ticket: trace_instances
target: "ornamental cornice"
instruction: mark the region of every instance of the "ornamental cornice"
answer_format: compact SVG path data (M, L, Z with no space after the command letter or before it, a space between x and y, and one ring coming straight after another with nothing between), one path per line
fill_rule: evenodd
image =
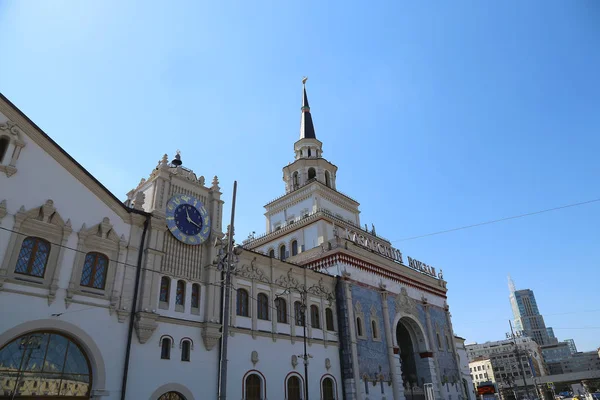
M26 117L15 107L0 97L0 112L6 116L12 122L17 125L20 131L39 146L89 190L100 199L125 222L127 222L129 213L124 204L120 201L107 189L79 164L38 127Z
M316 193L329 201L350 212L360 212L358 209L359 203L338 191L328 187L318 181L315 180L299 189L283 195L264 206L268 214L273 214L281 211L309 198L311 194Z

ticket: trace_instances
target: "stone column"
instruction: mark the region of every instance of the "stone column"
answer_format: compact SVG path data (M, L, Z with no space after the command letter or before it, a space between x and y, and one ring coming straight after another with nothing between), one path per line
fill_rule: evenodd
M386 341L389 365L392 383L392 391L394 399L400 399L404 398L403 382L401 376L401 365L399 359L399 355L394 354L393 339L387 300L387 292L382 288L381 294L382 298L384 326L386 337Z
M430 313L430 305L425 302L424 301L423 306L425 311L427 328L427 334L429 337L430 349L433 357L428 357L428 361L430 373L434 384L435 398L441 400L442 398L441 394L442 390L441 378L439 370L438 353L437 341L435 339L431 322Z
M362 400L362 396L360 388L360 375L358 359L357 340L354 309L352 299L351 284L347 279L345 282L345 291L349 322L349 331L351 343L351 353L353 369L353 378L354 382L348 382L346 389L346 393L350 395L348 400L356 399L354 400ZM356 395L352 398L352 392Z

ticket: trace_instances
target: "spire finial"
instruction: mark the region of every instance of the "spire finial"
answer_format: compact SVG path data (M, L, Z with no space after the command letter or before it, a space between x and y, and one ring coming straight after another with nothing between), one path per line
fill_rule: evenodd
M306 82L308 77L304 76L302 80L303 86L303 96L301 109L302 113L301 118L300 139L310 138L308 139L316 139L315 132L312 119L310 112L310 108L307 96L306 87Z
M180 152L181 154L180 150L176 150L176 154L174 159L171 163L176 166L178 166L182 165L181 157Z
M508 278L508 284L510 293L514 293L516 290L514 282L509 273Z

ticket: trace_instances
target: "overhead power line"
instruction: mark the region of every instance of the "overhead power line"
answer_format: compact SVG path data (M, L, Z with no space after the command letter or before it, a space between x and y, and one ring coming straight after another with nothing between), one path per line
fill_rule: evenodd
M460 227L439 231L427 234L404 238L402 239L394 240L391 242L398 242L412 240L420 238L443 234L452 232L491 224L525 217L544 213L578 206L584 205L596 202L600 202L600 198L592 200L576 203L566 205L543 210L498 219Z

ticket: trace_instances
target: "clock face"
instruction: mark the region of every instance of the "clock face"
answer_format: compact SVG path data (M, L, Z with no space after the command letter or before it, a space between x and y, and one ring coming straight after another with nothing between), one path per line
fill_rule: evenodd
M192 196L177 194L170 199L167 204L166 216L168 228L175 237L175 238L184 243L192 245L197 245L206 241L210 234L210 220L208 214L201 201Z

